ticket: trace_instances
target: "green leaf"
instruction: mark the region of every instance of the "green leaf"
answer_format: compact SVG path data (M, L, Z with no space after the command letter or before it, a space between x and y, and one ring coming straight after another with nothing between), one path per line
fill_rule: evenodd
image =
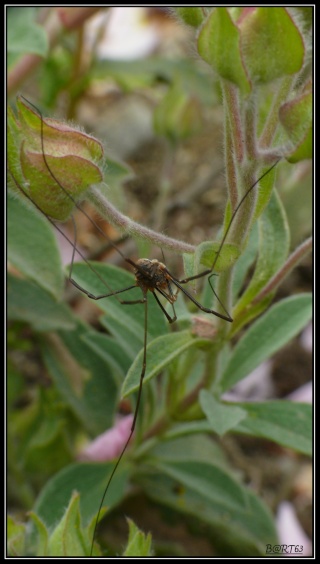
M243 497L246 501L245 505L224 503L223 495L224 491L230 502L227 490L221 490L221 499L216 498L214 503L207 498L212 486L216 490L215 482L209 484L204 496L187 484L176 479L167 474L161 474L156 471L141 474L139 482L149 497L158 503L169 507L181 513L194 516L197 522L208 525L215 541L215 545L218 555L227 556L252 555L265 555L266 543L277 544L278 541L272 514L265 504L253 493L234 483L242 492ZM220 484L223 488L227 484L223 479ZM184 463L186 473L189 465Z
M19 523L15 522L13 518L9 515L7 518L7 535L8 557L18 557L25 556L25 548L26 526L24 523Z
M89 553L91 557L91 551L93 556L101 556L102 554L100 548L98 544L95 540L95 530L97 522L100 523L107 511L106 507L102 507L97 515L92 517L91 521L87 527L86 530L87 544L89 548L88 555Z
M187 462L163 462L161 461L157 463L157 469L177 480L180 484L189 488L202 496L212 503L223 503L226 508L245 510L247 502L245 491L235 479L219 466L200 461L195 461L191 459Z
M295 163L305 159L311 159L313 155L313 127L310 126L306 133L305 137L301 141L299 145L296 149L291 155L287 157L288 162Z
M212 440L211 428L208 423L204 434L203 430L198 429L196 433L190 423L183 423L173 427L177 431L174 438L170 438L173 434L170 429L163 437L163 439L148 450L148 457L160 459L161 462L184 462L188 465L190 460L195 460L204 462L210 465L214 459L215 465L228 470L229 465L222 447ZM201 423L199 421L194 423Z
M25 7L10 7L8 10L7 33L7 44L9 56L9 66L19 57L28 53L33 53L45 57L47 56L49 46L48 39L46 32L35 20L37 13L34 7Z
M81 421L85 429L94 434L100 433L112 425L118 398L118 375L113 373L113 368L105 357L96 354L92 347L86 344L85 340L88 335L93 339L93 330L89 330L80 323L73 331L61 331L56 335L48 335L42 343L42 353L46 366L60 393L66 402Z
M21 320L29 323L38 331L52 331L60 329L72 330L75 326L75 319L67 306L63 303L59 303L48 293L37 284L28 280L24 280L8 274L8 317L12 320Z
M312 457L313 446L312 434L313 430L312 405L280 400L276 401L241 403L236 404L247 411L247 418L241 421L235 431L259 437L263 437L283 446L289 448Z
M124 377L131 364L130 359L125 353L123 349L116 341L116 340L100 332L91 332L82 336L82 340L91 347L93 351L103 359L112 369L114 373Z
M297 98L288 102L281 107L279 113L279 118L295 147L291 155L286 159L290 162L297 162L300 160L308 158L312 158L313 152L312 148L313 128L313 114L312 91L307 91Z
M250 234L248 243L246 248L243 253L239 258L237 262L234 270L233 287L233 294L236 299L244 283L249 270L256 258L258 250L258 227L257 222L253 225L253 227Z
M268 205L271 199L275 186L276 176L279 164L279 160L272 168L268 167L262 167L258 169L256 174L258 179L260 178L259 184L254 188L257 192L257 199L255 211L254 216L254 220L259 218L264 211Z
M15 198L9 193L7 202L8 218L8 253L9 261L23 274L35 281L38 285L52 294L57 300L61 297L64 285L64 275L60 256L56 240L53 232L47 220L38 213L33 211L24 205L19 199Z
M246 411L234 405L227 405L216 400L212 394L206 390L201 390L200 392L199 399L201 407L209 422L212 428L218 435L222 436L228 431L234 428L242 420L246 418Z
M20 150L21 132L21 128L11 107L8 105L7 112L7 166L9 173L8 180L8 184L13 191L20 194L20 191L17 184L23 188L24 188L24 180L20 165Z
M194 253L190 254L184 253L183 256L183 261L185 277L189 277L193 276L196 272L195 267Z
M29 537L34 536L34 541L30 551L35 556L39 557L44 556L48 556L48 546L49 534L47 529L45 525L39 517L33 512L29 512L29 515L33 523L33 533L31 536L29 533Z
M244 336L235 347L228 363L224 371L220 384L223 391L228 390L238 382L253 371L260 364L280 349L303 329L312 316L312 296L309 294L302 294L290 297L279 302L272 307L250 327Z
M274 192L271 198L268 206L259 221L259 252L257 264L252 278L248 287L239 300L233 311L235 322L232 329L234 333L246 322L261 312L261 304L255 307L251 305L252 300L271 278L283 265L287 257L289 246L289 230L284 209L276 192ZM269 304L265 301L265 307Z
M108 177L108 181L109 183L121 185L124 181L129 179L133 177L134 175L133 171L128 164L116 159L106 155L105 160L104 168Z
M181 355L184 351L188 350L193 347L198 347L207 342L201 339L196 339L192 337L189 330L164 335L152 341L147 348L147 367L144 379L144 383L160 373L166 367L176 358ZM141 374L142 368L143 350L142 350L131 366L122 387L121 396L126 397L139 388Z
M9 449L10 455L17 459L18 467L23 468L25 476L32 476L31 484L26 480L25 490L33 486L34 480L38 480L40 475L42 481L65 465L69 463L72 457L70 445L70 434L68 434L68 423L71 417L66 416L66 409L59 400L55 390L51 388L46 390L40 390L34 398L32 403L23 409L10 415L10 426L11 436L14 440Z
M142 340L144 332L144 328L140 327L138 331L135 318L133 318L132 323L126 324L127 316L123 317L121 316L117 319L110 315L105 315L100 318L101 325L112 335L114 339L121 347L126 357L130 359L129 365L127 368L126 372L133 361L141 349L143 342ZM128 310L130 314L132 310Z
M200 55L213 69L222 78L235 83L245 96L250 93L251 85L244 66L240 49L240 31L232 20L228 10L220 7L213 10L209 16L205 21L200 31L198 39L198 50Z
M48 548L49 556L61 557L84 556L86 555L85 543L81 529L81 522L79 504L79 494L74 493L66 510L63 517L54 530L49 539Z
M210 433L212 429L211 426L207 420L199 420L201 421L196 421L180 423L174 425L165 435L166 439L175 439L180 437L187 436L194 434L203 433Z
M66 467L50 479L42 490L37 500L33 510L43 521L48 528L52 528L62 519L71 496L74 491L80 492L80 508L81 516L84 525L88 525L97 514L102 497L107 484L108 478L114 468L114 462L103 463L75 463ZM104 507L110 508L120 502L124 496L127 483L128 473L128 466L125 460L114 476L112 486L109 490L104 501Z
M128 543L122 555L124 557L140 557L153 556L151 548L152 539L150 533L146 535L139 529L131 519L127 518L127 520L129 527L129 536Z
M289 12L284 8L273 7L272 10L268 7L259 7L247 11L239 24L241 32L241 49L244 62L253 83L267 83L283 76L297 74L301 69L303 64L305 51L302 37L298 27Z
M60 443L62 443L61 431L63 427L64 419L57 409L50 408L44 409L45 402L43 398L42 402L39 401L39 411L38 416L35 420L36 425L29 437L30 439L28 443L28 449L44 449L47 447L54 448L54 442L58 439ZM63 449L63 445L61 444L61 452ZM60 414L60 418L56 417Z
M206 241L198 246L195 253L195 258L196 272L200 272L200 264L208 268L211 268L217 257L217 253L220 251L219 257L214 267L214 272L221 272L230 268L238 258L240 254L240 248L236 245L227 243L223 245L223 249L220 249L221 242L217 243Z

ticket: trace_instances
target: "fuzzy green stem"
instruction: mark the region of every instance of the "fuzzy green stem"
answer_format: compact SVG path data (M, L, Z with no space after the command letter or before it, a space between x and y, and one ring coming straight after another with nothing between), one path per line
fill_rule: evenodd
M117 210L101 193L97 188L92 188L88 193L88 199L98 210L101 215L107 219L110 223L121 231L132 236L149 241L160 247L163 247L179 254L186 253L195 253L195 247L187 243L171 238L147 228L135 222Z
M253 95L246 105L245 118L245 133L246 153L246 157L248 161L256 161L257 157L256 129L256 109L255 96Z
M237 88L227 81L221 81L226 117L229 121L233 148L235 154L236 160L238 164L242 163L244 156L244 139L243 128L240 109L239 96Z
M229 196L232 210L234 210L237 204L238 199L237 184L237 173L233 155L233 148L232 139L229 121L227 118L225 121L225 160L226 174L226 178L228 189Z

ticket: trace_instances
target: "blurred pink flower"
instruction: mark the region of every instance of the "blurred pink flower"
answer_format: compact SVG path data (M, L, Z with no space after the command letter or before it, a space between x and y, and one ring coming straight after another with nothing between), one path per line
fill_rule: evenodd
M301 345L303 346L306 351L308 351L312 352L313 348L313 327L311 322L304 330L301 335L300 340Z
M300 553L299 551L295 552L294 550L288 553L282 554L290 557L295 556L308 556L312 555L312 545L311 541L304 531L296 515L295 509L291 503L284 501L279 505L276 519L279 538L281 545L299 547Z
M313 403L313 384L311 381L301 386L297 389L295 390L286 397L286 399L293 401L301 402L306 403Z
M104 461L111 460L119 456L122 451L125 444L129 437L133 420L133 415L131 414L123 418L116 423L115 426L100 435L89 444L79 455L79 459L85 461Z

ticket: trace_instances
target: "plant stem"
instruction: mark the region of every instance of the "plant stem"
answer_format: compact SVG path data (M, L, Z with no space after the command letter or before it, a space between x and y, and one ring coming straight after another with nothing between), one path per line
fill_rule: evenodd
M233 147L235 154L236 160L238 164L242 163L244 156L244 137L240 109L238 92L236 87L230 83L223 80L221 82L223 93L224 104L226 116L229 122L230 126Z
M257 157L256 129L256 109L255 96L253 95L246 105L245 118L245 133L246 153L246 157L249 162L256 161Z
M88 193L88 200L98 209L99 213L109 221L113 225L125 233L138 238L146 240L153 243L158 246L171 250L179 254L186 253L195 253L195 246L189 244L166 236L137 223L117 210L101 193L97 188L92 188Z

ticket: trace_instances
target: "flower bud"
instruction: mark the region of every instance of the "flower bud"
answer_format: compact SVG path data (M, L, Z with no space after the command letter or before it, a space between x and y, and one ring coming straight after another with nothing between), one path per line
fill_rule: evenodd
M92 137L60 121L48 118L44 119L19 97L17 103L18 114L17 118L10 110L8 114L8 159L9 169L19 186L40 209L51 218L62 221L67 219L75 205L73 200L83 199L86 192L91 185L101 182L103 178L102 172L97 164L103 156L103 149L101 143Z

